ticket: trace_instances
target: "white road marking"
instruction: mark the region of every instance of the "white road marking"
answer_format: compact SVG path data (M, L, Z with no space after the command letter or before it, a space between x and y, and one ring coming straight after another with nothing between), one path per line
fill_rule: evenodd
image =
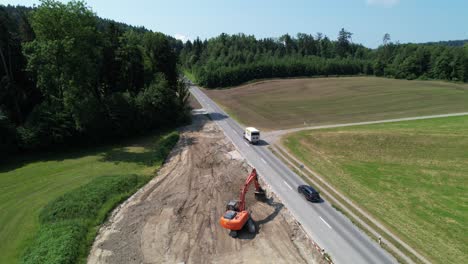
M267 163L262 157L261 159L266 165Z
M288 188L292 190L292 188L286 181L282 181L288 186Z
M247 143L245 142L243 143L249 147L250 145Z
M323 218L319 216L320 220L321 219L331 230L332 228Z

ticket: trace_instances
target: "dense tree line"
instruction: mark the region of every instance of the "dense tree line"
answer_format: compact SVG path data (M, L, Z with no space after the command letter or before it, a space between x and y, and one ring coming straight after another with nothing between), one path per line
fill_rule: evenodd
M352 33L341 28L337 40L331 40L322 34L313 35L300 33L294 38L287 34L277 38L257 39L253 36L247 36L243 34L232 35L222 34L217 37L202 41L198 38L193 41L186 42L181 53L181 65L194 76L199 84L210 88L236 85L255 79L282 77L345 75L354 75L361 74L382 76L407 79L436 79L468 82L468 43L463 46L457 46L438 44L400 44L392 43L388 34L384 36L383 44L376 49L370 49L352 42Z
M468 39L464 39L466 40L452 40L444 41L430 42L422 43L425 45L437 45L454 46L463 46L468 43Z
M181 52L181 62L183 67L194 75L200 85L208 87L220 87L236 85L254 79L278 77L310 76L315 75L339 75L372 74L368 58L370 50L361 45L351 43L351 33L341 29L339 40L333 41L321 34L315 36L299 33L296 38L286 34L277 39L272 38L260 39L242 34L232 35L222 34L217 37L203 41L197 38L193 43L189 41L185 43L184 48Z
M403 44L385 43L374 52L373 61L373 66L375 75L380 76L392 77L402 79L435 79L464 82L468 82L468 43L463 46L450 46L430 44L431 45L421 44Z
M82 1L73 1L66 4L51 0L43 0L38 8L32 9L0 5L0 151L3 155L20 150L27 150L67 144L74 142L92 142L131 135L152 129L159 129L175 125L187 118L187 102L188 92L184 84L178 80L177 66L178 54L183 47L183 43L161 33L149 31L143 28L136 28L112 21L99 19Z

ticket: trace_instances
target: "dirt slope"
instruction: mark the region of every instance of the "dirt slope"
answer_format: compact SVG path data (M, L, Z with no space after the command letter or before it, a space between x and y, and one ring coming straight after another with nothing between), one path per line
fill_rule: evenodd
M238 197L240 188L250 170L239 154L215 124L202 115L197 115L194 124L185 128L181 135L181 139L157 177L113 212L107 224L101 228L88 259L88 263L263 263L318 263L311 243L280 202L271 197L267 203L256 201L251 190L248 194L247 205L259 227L258 234L241 233L240 238L236 239L230 238L227 231L219 226L219 217L225 212L225 205L228 200Z

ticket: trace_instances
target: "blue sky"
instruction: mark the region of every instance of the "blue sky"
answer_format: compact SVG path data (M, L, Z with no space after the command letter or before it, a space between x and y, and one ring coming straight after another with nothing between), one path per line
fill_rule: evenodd
M293 35L299 32L315 34L321 32L335 40L338 31L343 27L354 34L353 41L374 48L382 42L382 37L386 32L390 33L393 41L408 42L421 42L456 39L468 39L468 0L306 0L195 0L191 1L171 0L87 0L88 5L100 16L135 25L139 25L174 36L193 39L198 36L205 38L216 36L223 32L231 34L241 32L259 37L276 37L286 33ZM0 0L2 4L18 4L31 6L40 2L36 0Z

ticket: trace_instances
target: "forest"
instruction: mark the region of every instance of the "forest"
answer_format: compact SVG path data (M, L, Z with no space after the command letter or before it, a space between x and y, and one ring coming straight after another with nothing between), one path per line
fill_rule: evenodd
M179 80L177 64L180 51L183 47L183 43L161 33L131 26L100 18L81 1L72 1L66 4L52 0L43 0L39 6L33 9L24 7L0 6L0 156L40 149L58 148L70 145L83 144L91 144L121 138L151 130L164 130L186 121L189 116L187 102L189 93L185 84Z
M392 42L389 34L385 34L382 40L382 45L375 49L366 48L362 45L353 43L351 32L341 29L336 40L332 40L320 33L315 35L300 33L295 37L286 34L278 38L257 39L253 36L241 34L232 35L222 34L217 37L202 41L198 38L191 42L186 42L180 55L181 63L186 72L191 74L199 85L211 88L232 86L256 79L284 77L359 75L371 75L402 79L431 79L464 82L468 82L468 43L464 41L453 41L433 43L411 44L401 44Z
M259 39L245 34L223 34L206 40L196 39L185 43L165 34L100 18L81 1L72 1L66 4L53 0L42 0L38 7L31 8L0 5L0 150L0 156L33 150L53 148L76 144L101 142L121 138L151 130L173 127L188 120L188 89L179 77L182 71L191 76L197 84L208 88L227 87L258 79L315 76L372 75L403 79L431 79L464 82L468 82L468 43L464 41L455 41L415 44L401 44L392 42L389 34L385 34L381 45L374 50L352 41L353 33L341 28L335 41L320 33L315 35L300 33L295 36L286 34L278 38Z

